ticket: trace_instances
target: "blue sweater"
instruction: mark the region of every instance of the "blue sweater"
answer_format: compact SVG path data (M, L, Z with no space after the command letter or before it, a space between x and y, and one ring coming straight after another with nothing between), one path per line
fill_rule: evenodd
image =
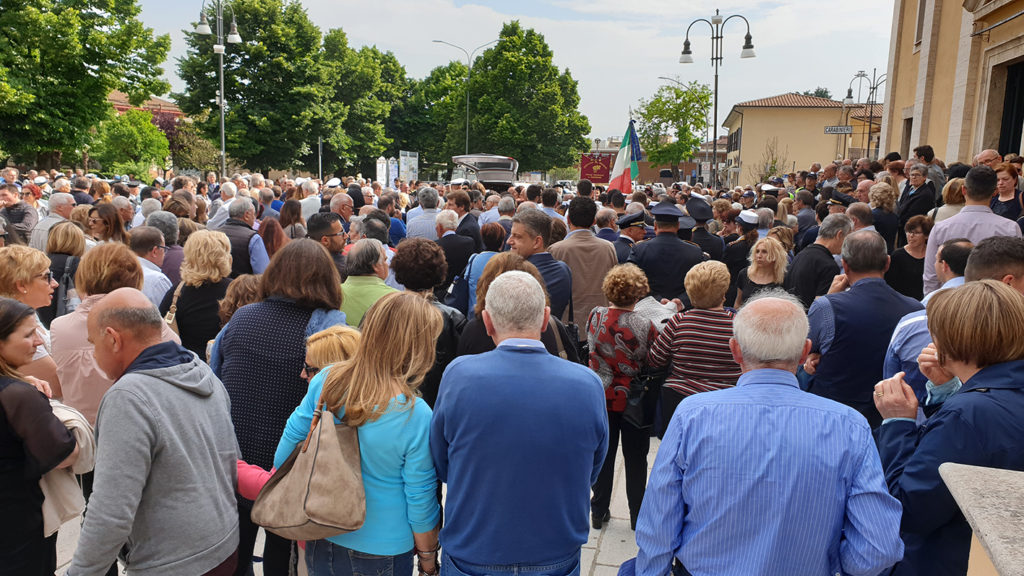
M428 445L429 424L431 417L430 407L419 397L410 405L401 394L392 400L386 412L376 420L365 423L358 430L362 475L366 499L366 520L359 530L326 539L335 544L368 554L390 556L408 552L414 548L413 533L429 532L439 524L440 510L436 497L437 480ZM307 434L328 370L324 369L311 380L306 395L288 419L274 458L274 467L280 467Z
M599 377L587 368L549 354L537 340L505 339L494 351L456 358L444 373L431 425L430 444L439 478L447 484L446 521L440 535L442 545L452 557L474 564L503 565L520 563L538 565L565 558L578 551L589 536L590 489L602 467L608 444L608 427L604 393Z

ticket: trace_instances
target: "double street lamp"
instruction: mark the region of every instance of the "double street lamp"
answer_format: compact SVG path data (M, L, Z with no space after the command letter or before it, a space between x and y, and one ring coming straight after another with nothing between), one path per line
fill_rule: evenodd
M687 29L679 62L683 64L688 64L694 62L690 47L689 32L693 25L699 22L707 23L711 29L712 52L711 59L714 69L714 106L713 129L713 156L711 178L712 186L718 187L717 131L718 105L718 85L719 69L722 59L722 51L723 29L725 24L734 18L742 19L746 24L747 30L744 43L741 50L740 58L754 58L755 54L751 36L749 22L744 16L736 14L725 17L721 16L716 8L716 13L710 20L703 18L696 19L690 23Z
M866 151L865 157L871 159L871 143L873 124L873 108L877 98L877 91L886 81L886 74L877 77L877 68L874 67L870 81L865 71L858 71L851 80L847 94L843 101L844 106L849 107L854 104L852 86L854 82L868 80L868 96L866 105L868 109L869 115ZM858 84L858 96L860 89L860 84Z
M465 153L469 155L469 120L470 116L469 101L469 84L474 55L479 50L498 42L498 38L477 47L470 52L460 46L441 40L433 40L433 42L443 44L460 50L466 55L467 61L467 75L465 83L466 91L466 126Z
M216 8L216 42L213 47L214 52L218 55L219 69L219 89L217 98L220 111L220 144L221 176L224 177L226 173L225 110L224 75L224 57L225 47L223 15L223 11L225 4L223 0L211 0L211 4ZM213 33L206 14L204 0L199 19L195 26L195 32L200 35L209 35ZM242 39L238 33L236 20L232 9L232 19L230 29L226 39L227 43L241 43Z

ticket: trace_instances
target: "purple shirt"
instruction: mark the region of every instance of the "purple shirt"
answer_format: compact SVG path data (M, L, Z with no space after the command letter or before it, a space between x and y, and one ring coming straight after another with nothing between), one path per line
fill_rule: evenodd
M965 238L976 244L986 238L994 236L1007 236L1021 238L1021 228L1013 221L993 213L989 206L967 205L956 215L939 222L934 226L928 238L924 267L923 281L925 295L936 290L940 284L935 273L935 258L938 247L948 239Z

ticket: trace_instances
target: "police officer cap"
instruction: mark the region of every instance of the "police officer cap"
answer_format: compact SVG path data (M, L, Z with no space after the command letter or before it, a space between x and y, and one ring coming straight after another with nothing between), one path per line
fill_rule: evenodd
M705 222L713 218L713 212L711 206L709 205L703 200L699 198L691 197L686 203L685 207L687 212L692 219L699 222Z
M140 187L142 183L140 181L136 180L131 180L127 182L127 186L130 188L136 188Z
M617 226L621 229L632 227L645 228L644 213L642 212L637 212L635 213L622 216L617 221Z
M856 199L844 193L838 192L834 192L828 202L829 205L839 205L848 207L849 206L856 201Z
M670 202L660 202L652 208L651 212L657 222L678 222L684 215L674 203Z

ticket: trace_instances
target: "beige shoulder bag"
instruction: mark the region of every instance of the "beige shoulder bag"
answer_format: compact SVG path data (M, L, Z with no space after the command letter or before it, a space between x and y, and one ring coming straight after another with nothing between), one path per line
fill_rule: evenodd
M328 409L321 393L308 435L264 486L254 504L251 515L252 521L277 535L290 540L317 540L358 530L365 520L365 495L361 473L360 454L357 429L344 424L334 424L333 415Z
M164 318L165 321L169 326L172 331L180 336L178 325L176 319L177 302L184 286L184 282L179 282L179 283L173 294L172 301L168 311Z

